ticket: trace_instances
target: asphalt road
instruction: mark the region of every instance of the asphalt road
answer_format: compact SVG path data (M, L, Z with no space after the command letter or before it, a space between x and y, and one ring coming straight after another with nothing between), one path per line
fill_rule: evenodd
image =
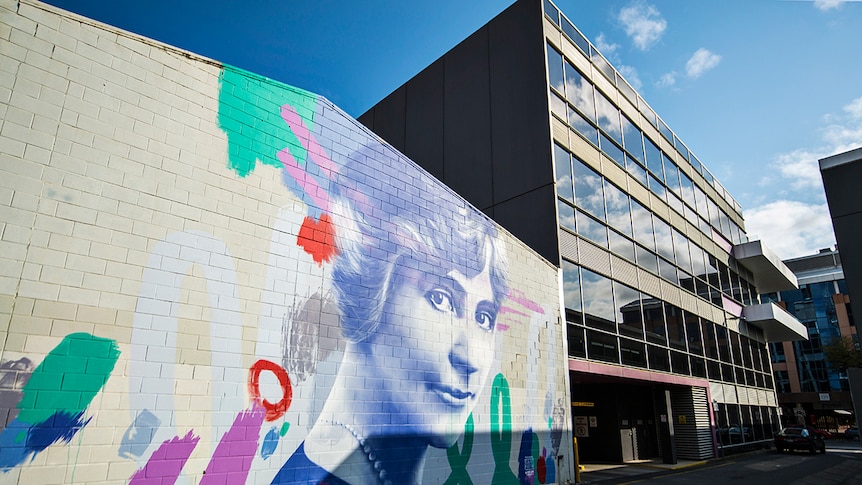
M836 442L827 442L827 453L812 455L805 452L799 452L778 454L774 449L752 452L710 461L703 465L676 470L664 470L644 467L630 466L623 470L583 473L581 483L585 485L636 484L682 484L691 485L740 484L773 485L862 485L862 447L859 442Z

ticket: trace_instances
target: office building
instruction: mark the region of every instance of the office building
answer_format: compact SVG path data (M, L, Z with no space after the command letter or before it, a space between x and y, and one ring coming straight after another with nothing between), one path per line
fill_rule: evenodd
M767 343L806 336L805 327L774 303L759 304L758 294L796 288L795 276L761 241L747 241L741 207L682 140L560 10L551 1L519 0L362 115L358 119L562 269L574 432L584 459L623 461L661 456L666 461L707 458L770 439L779 419Z
M807 329L808 339L770 343L770 353L773 364L774 379L780 407L786 423L807 424L834 431L849 421L852 408L847 371L830 364L823 347L838 343L843 337L858 345L858 338L839 252L825 249L816 254L783 261L797 276L799 288L760 296L763 301L774 301L794 315Z

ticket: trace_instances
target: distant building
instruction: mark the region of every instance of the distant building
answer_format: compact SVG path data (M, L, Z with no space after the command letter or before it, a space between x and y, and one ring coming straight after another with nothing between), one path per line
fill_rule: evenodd
M852 410L847 373L829 367L822 348L845 336L859 343L839 252L825 249L817 254L783 261L797 276L799 288L763 295L762 300L774 301L786 309L806 326L809 339L771 343L770 349L777 395L784 415L785 423L805 423L830 428L841 422Z
M702 459L770 438L778 423L777 404L766 342L806 337L805 327L776 305L758 303L758 293L797 288L793 273L759 241L747 241L741 207L694 154L562 12L551 1L519 0L358 118L363 123L512 232L550 262L562 268L574 426L583 459L625 461L652 457Z

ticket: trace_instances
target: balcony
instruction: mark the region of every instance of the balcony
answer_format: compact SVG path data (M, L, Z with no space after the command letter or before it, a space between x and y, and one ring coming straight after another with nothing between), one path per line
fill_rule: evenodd
M808 340L808 332L806 327L793 316L782 308L774 303L769 303L753 305L744 307L742 312L742 316L749 324L757 327L763 330L767 342L775 342L799 340Z
M755 286L760 294L789 290L798 288L796 276L780 259L776 254L758 240L736 245L732 248L732 255L740 264L753 273Z

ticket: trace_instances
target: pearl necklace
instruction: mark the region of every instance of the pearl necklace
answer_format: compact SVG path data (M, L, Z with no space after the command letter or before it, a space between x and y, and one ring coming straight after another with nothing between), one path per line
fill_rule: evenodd
M365 456L375 473L377 473L377 480L380 485L392 485L392 483L387 477L389 476L387 472L383 467L381 461L377 458L376 454L371 448L366 439L359 435L350 425L337 421L323 420L326 422L340 426L349 432L357 441L361 450Z

